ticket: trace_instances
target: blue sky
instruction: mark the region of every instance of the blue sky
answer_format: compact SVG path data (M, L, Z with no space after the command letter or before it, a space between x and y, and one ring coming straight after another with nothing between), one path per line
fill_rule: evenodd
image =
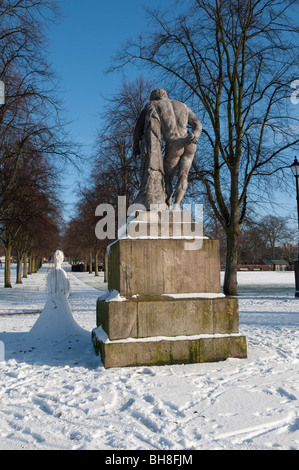
M118 92L124 77L123 72L117 72L108 75L105 73L110 64L113 57L125 41L131 37L135 38L145 29L147 24L145 6L152 8L159 7L163 9L172 4L174 0L61 0L61 6L64 17L60 21L58 25L51 26L48 33L50 57L50 61L60 80L60 86L63 92L61 96L66 110L65 118L72 121L71 132L75 139L84 144L84 153L89 156L95 142L96 132L100 125L100 115L103 111L104 102L100 95L111 96ZM69 167L67 176L64 181L65 185L64 198L67 204L73 204L75 183L79 175ZM140 73L136 70L131 70L127 80L134 80ZM79 179L87 177L89 168L86 164L84 176ZM67 206L67 215L71 214L71 206Z

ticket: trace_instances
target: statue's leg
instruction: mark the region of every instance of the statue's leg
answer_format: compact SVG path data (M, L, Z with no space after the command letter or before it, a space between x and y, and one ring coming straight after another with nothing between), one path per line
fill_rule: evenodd
M164 163L165 190L166 192L166 202L169 207L171 206L173 194L174 192L172 183L180 158L184 151L184 146L180 142L176 141L171 141L173 142L168 143L166 147Z
M179 168L178 183L175 192L174 196L175 200L174 209L180 209L180 205L188 186L188 177L189 173L192 163L196 148L196 144L189 144L186 149L185 154L180 158Z
M172 183L176 168L176 165L174 166L171 165L172 162L167 161L167 165L165 161L165 163L164 167L165 177L165 182L166 200L166 204L170 207L171 205L173 193L173 187Z

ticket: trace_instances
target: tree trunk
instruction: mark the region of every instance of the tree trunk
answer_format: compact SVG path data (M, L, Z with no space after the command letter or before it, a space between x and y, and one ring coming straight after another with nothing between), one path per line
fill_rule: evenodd
M30 276L33 272L33 257L31 253L29 256L28 271L28 273Z
M230 226L227 230L227 243L226 260L225 273L224 286L223 290L225 295L230 296L237 296L237 274L238 252L239 228L232 229Z
M98 267L98 251L96 248L95 253L95 276L99 276Z
M34 255L31 255L30 258L30 274L34 274L35 270L34 272L35 266L34 268L35 264L35 260Z
M24 253L23 260L23 278L27 278L27 273L28 265L27 261L28 263L27 253Z
M36 273L37 271L37 263L36 256L33 256L32 259L32 273Z
M89 255L89 273L92 274L92 259L93 261L92 255L92 251L90 248Z
M238 186L239 178L240 145L239 144L238 154L238 158L235 159L235 165L231 173L230 205L230 214L229 223L226 227L226 260L224 286L223 291L226 296L237 296L237 271L238 259L239 239L240 231L239 212L240 208L239 203L239 190Z
M108 254L107 247L104 252L104 282L108 282Z
M5 245L5 268L4 287L7 288L12 288L11 281L10 270L11 272L11 243L9 239Z
M22 284L22 268L23 260L23 256L18 250L17 255L17 263L16 280L16 284Z

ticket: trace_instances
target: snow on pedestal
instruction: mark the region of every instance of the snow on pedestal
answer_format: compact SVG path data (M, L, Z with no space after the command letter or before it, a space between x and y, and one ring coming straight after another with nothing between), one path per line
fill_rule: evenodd
M44 308L38 319L31 329L30 333L40 337L51 339L55 339L68 336L81 334L84 330L77 324L72 315L72 312L68 300L70 292L70 283L64 270L62 269L61 264L63 262L64 256L62 252L58 250L55 252L54 259L55 265L47 276L48 298Z

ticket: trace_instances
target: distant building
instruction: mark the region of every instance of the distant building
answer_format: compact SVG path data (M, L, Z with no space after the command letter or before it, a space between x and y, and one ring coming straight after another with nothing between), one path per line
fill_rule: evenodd
M267 259L263 261L269 266L272 266L272 270L275 271L286 271L289 267L289 263L285 260L269 260Z

